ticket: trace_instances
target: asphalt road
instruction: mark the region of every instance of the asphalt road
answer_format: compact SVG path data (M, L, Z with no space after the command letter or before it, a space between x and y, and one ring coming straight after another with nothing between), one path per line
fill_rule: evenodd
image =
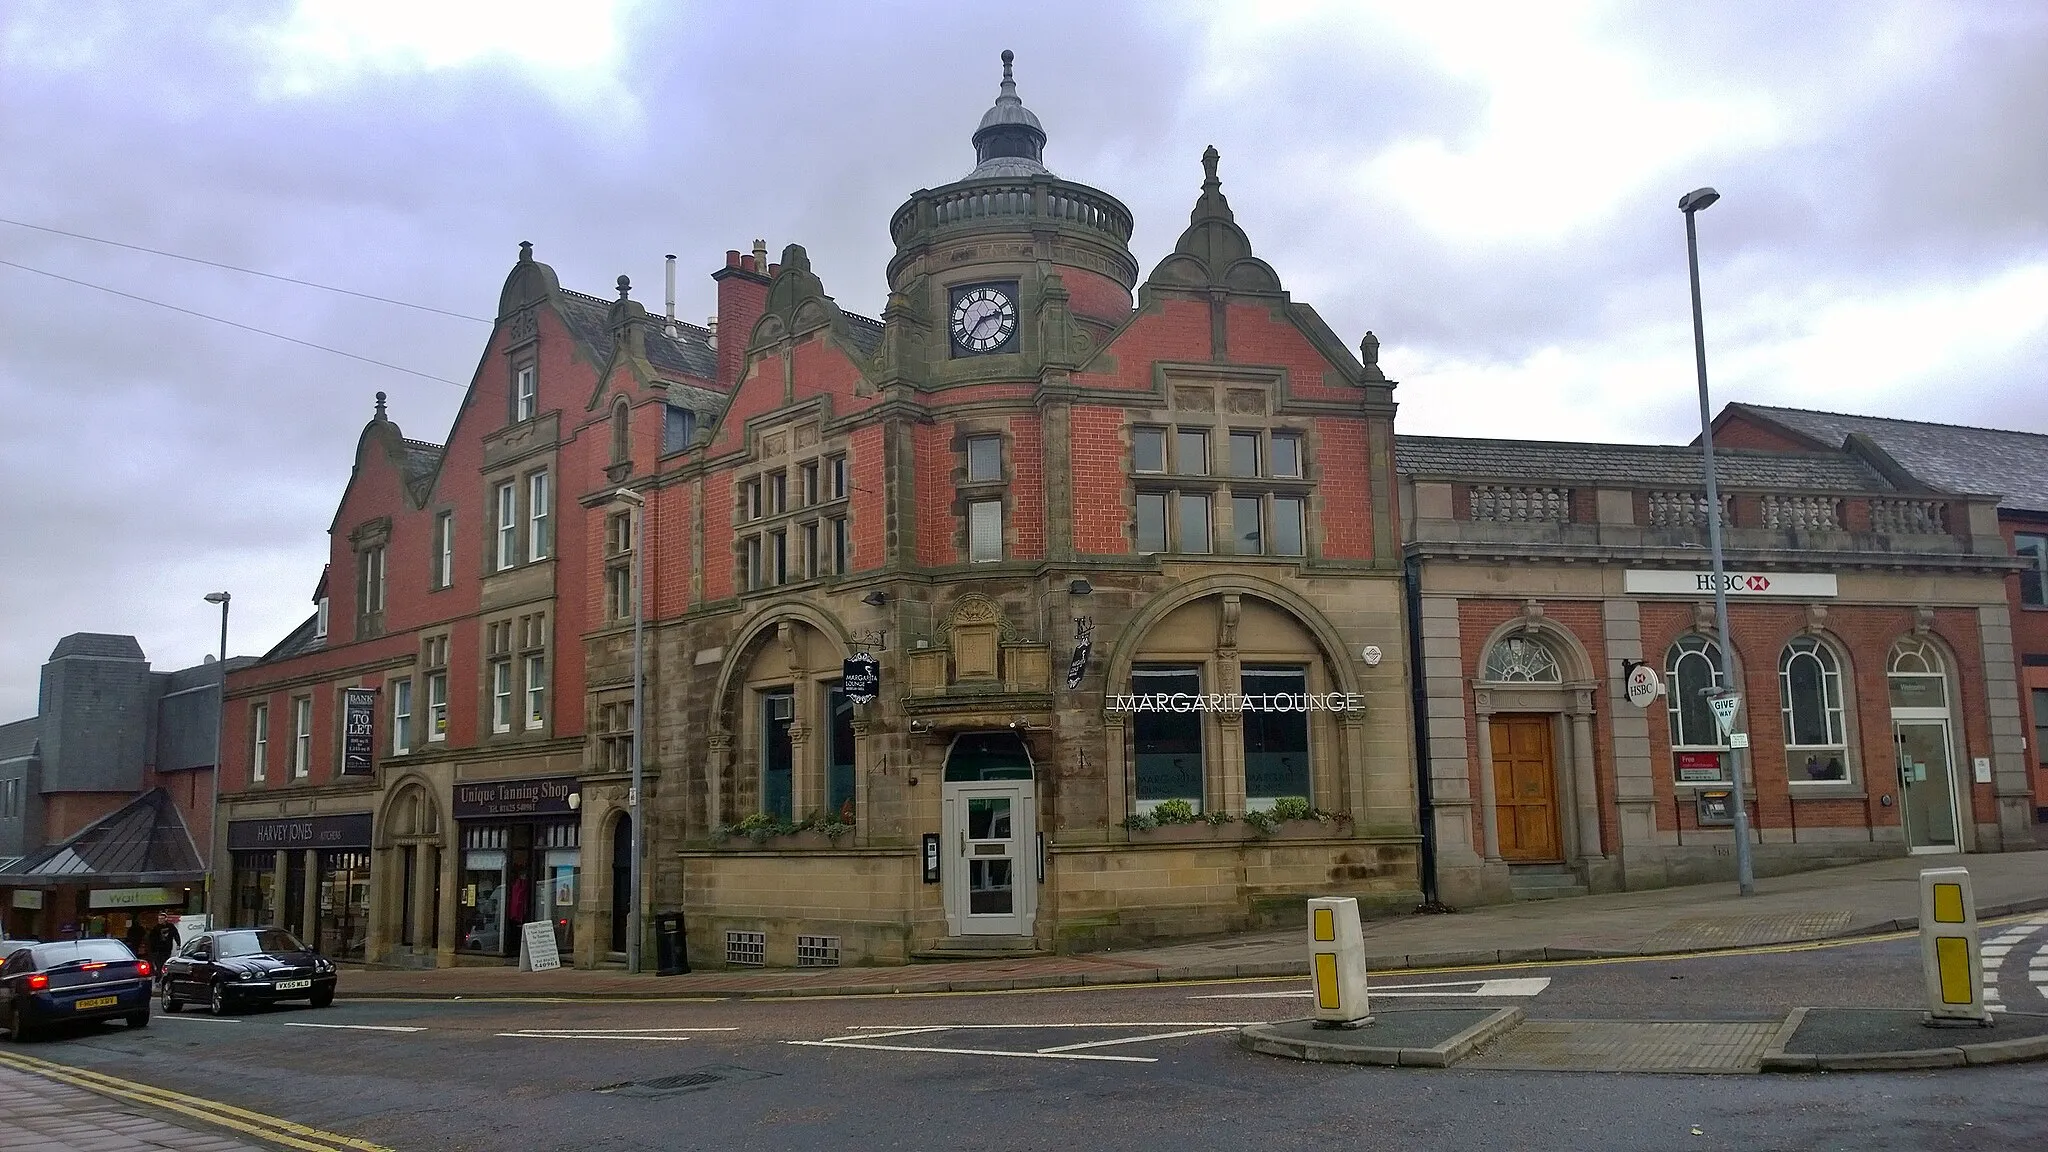
M1300 980L803 1000L531 1003L349 1001L321 1010L289 1006L218 1021L191 1010L132 1033L119 1024L89 1027L19 1049L28 1054L229 1103L400 1149L548 1150L739 1149L1355 1149L2037 1149L2048 1147L2048 1064L1860 1075L1701 1076L1394 1070L1307 1065L1239 1051L1234 1025L1307 1014ZM1375 980L1386 1005L1522 1005L1533 1018L1764 1019L1801 1005L1913 1006L1919 993L1916 944L1905 939L1686 959L1407 973ZM1997 957L2000 991L2014 1011L2048 1011L2030 959L2048 946L2045 926Z

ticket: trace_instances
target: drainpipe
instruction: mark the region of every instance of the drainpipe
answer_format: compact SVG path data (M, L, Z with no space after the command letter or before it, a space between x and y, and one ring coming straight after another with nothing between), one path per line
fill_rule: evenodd
M1416 760L1418 811L1421 832L1420 867L1423 901L1418 912L1451 912L1439 901L1433 795L1429 764L1430 734L1420 619L1421 599L1421 557L1411 553L1404 561L1404 588L1406 603L1407 642Z

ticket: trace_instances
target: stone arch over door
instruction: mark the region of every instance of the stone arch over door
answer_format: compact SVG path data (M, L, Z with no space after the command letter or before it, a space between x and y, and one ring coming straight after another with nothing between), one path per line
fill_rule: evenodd
M762 809L763 723L759 713L767 691L787 686L791 693L787 728L791 759L791 806L797 819L822 804L825 785L822 759L830 718L825 712L824 685L839 678L843 662L855 652L850 635L837 618L804 601L784 600L766 605L741 627L722 664L713 701L705 764L705 825L732 823ZM859 786L863 775L856 760L856 814L866 810Z
M1360 687L1341 636L1314 606L1288 588L1231 574L1189 581L1152 600L1123 628L1106 664L1105 697L1148 694L1160 684L1139 685L1140 674L1170 678L1192 671L1203 695L1235 694L1255 676L1283 677L1298 669L1307 693L1358 696ZM1269 757L1255 746L1272 735L1269 725L1236 713L1218 711L1179 721L1200 733L1199 790L1192 771L1175 775L1186 798L1202 809L1240 815L1248 807L1270 807L1277 796L1254 794L1278 788L1292 796L1298 789L1276 783L1279 776L1299 779L1300 767L1271 772L1273 764L1286 765L1291 756ZM1317 808L1364 813L1368 804L1362 711L1306 713L1305 738L1308 787L1299 789ZM1106 814L1111 824L1163 801L1157 772L1148 770L1138 741L1153 738L1145 729L1155 723L1148 715L1105 711ZM1296 721L1273 718L1272 730Z
M1487 864L1513 863L1503 855L1502 786L1497 767L1511 751L1497 745L1497 738L1520 738L1532 724L1542 726L1549 749L1549 782L1554 803L1558 857L1578 867L1605 858L1600 815L1605 802L1599 790L1594 737L1597 667L1575 634L1543 616L1540 607L1532 604L1523 614L1496 627L1481 645L1472 683L1477 759L1475 773L1479 785L1478 838Z
M400 777L387 792L373 827L375 893L371 920L371 954L384 957L424 958L440 949L444 935L452 948L454 851L450 838L453 822L446 819L434 785L424 776L410 774Z

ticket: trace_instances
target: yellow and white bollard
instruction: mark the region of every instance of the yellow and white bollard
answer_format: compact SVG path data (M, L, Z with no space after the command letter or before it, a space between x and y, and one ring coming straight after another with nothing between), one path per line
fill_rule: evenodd
M1921 871L1920 929L1921 949L1930 1023L1955 1022L1991 1023L1985 1000L1978 926L1969 874L1965 868L1955 867Z
M1326 1028L1355 1027L1370 1023L1366 963L1358 906L1355 898L1313 898L1308 901L1309 938L1315 1007L1315 1026Z

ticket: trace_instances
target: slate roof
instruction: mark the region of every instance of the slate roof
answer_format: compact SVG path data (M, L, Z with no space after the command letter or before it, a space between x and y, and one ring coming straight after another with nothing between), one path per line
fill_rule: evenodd
M881 343L884 329L881 321L849 312L841 311L848 323L848 334L864 356L872 356Z
M61 638L50 656L51 660L72 656L98 657L143 660L145 656L136 638L128 635L77 633Z
M679 337L673 339L666 335L664 318L654 317L643 338L648 360L657 369L703 379L715 379L717 362L716 352L709 344L709 330L678 321ZM611 303L594 296L562 289L557 298L560 313L576 337L591 348L600 362L611 357L615 344L609 325Z
M325 639L316 637L318 615L314 613L262 657L260 663L287 659L322 649Z
M29 755L36 751L40 735L40 717L32 717L0 726L0 761L10 760Z
M2000 508L2033 512L2048 512L2048 434L2001 430L1746 404L1729 404L1726 410L1738 410L1828 447L1841 447L1852 433L1867 437L1914 476L1942 490L1961 494L2000 495Z
M1576 484L1657 485L1683 489L1704 487L1700 451L1689 446L1559 442L1397 435L1396 465L1403 474L1433 477L1538 480ZM1894 486L1864 461L1843 452L1793 453L1716 449L1718 482L1732 488L1793 489L1872 492L1895 491Z
M186 826L167 792L159 788L140 794L129 803L58 844L47 846L20 859L0 879L0 883L45 882L58 878L169 882L200 879L205 869Z

